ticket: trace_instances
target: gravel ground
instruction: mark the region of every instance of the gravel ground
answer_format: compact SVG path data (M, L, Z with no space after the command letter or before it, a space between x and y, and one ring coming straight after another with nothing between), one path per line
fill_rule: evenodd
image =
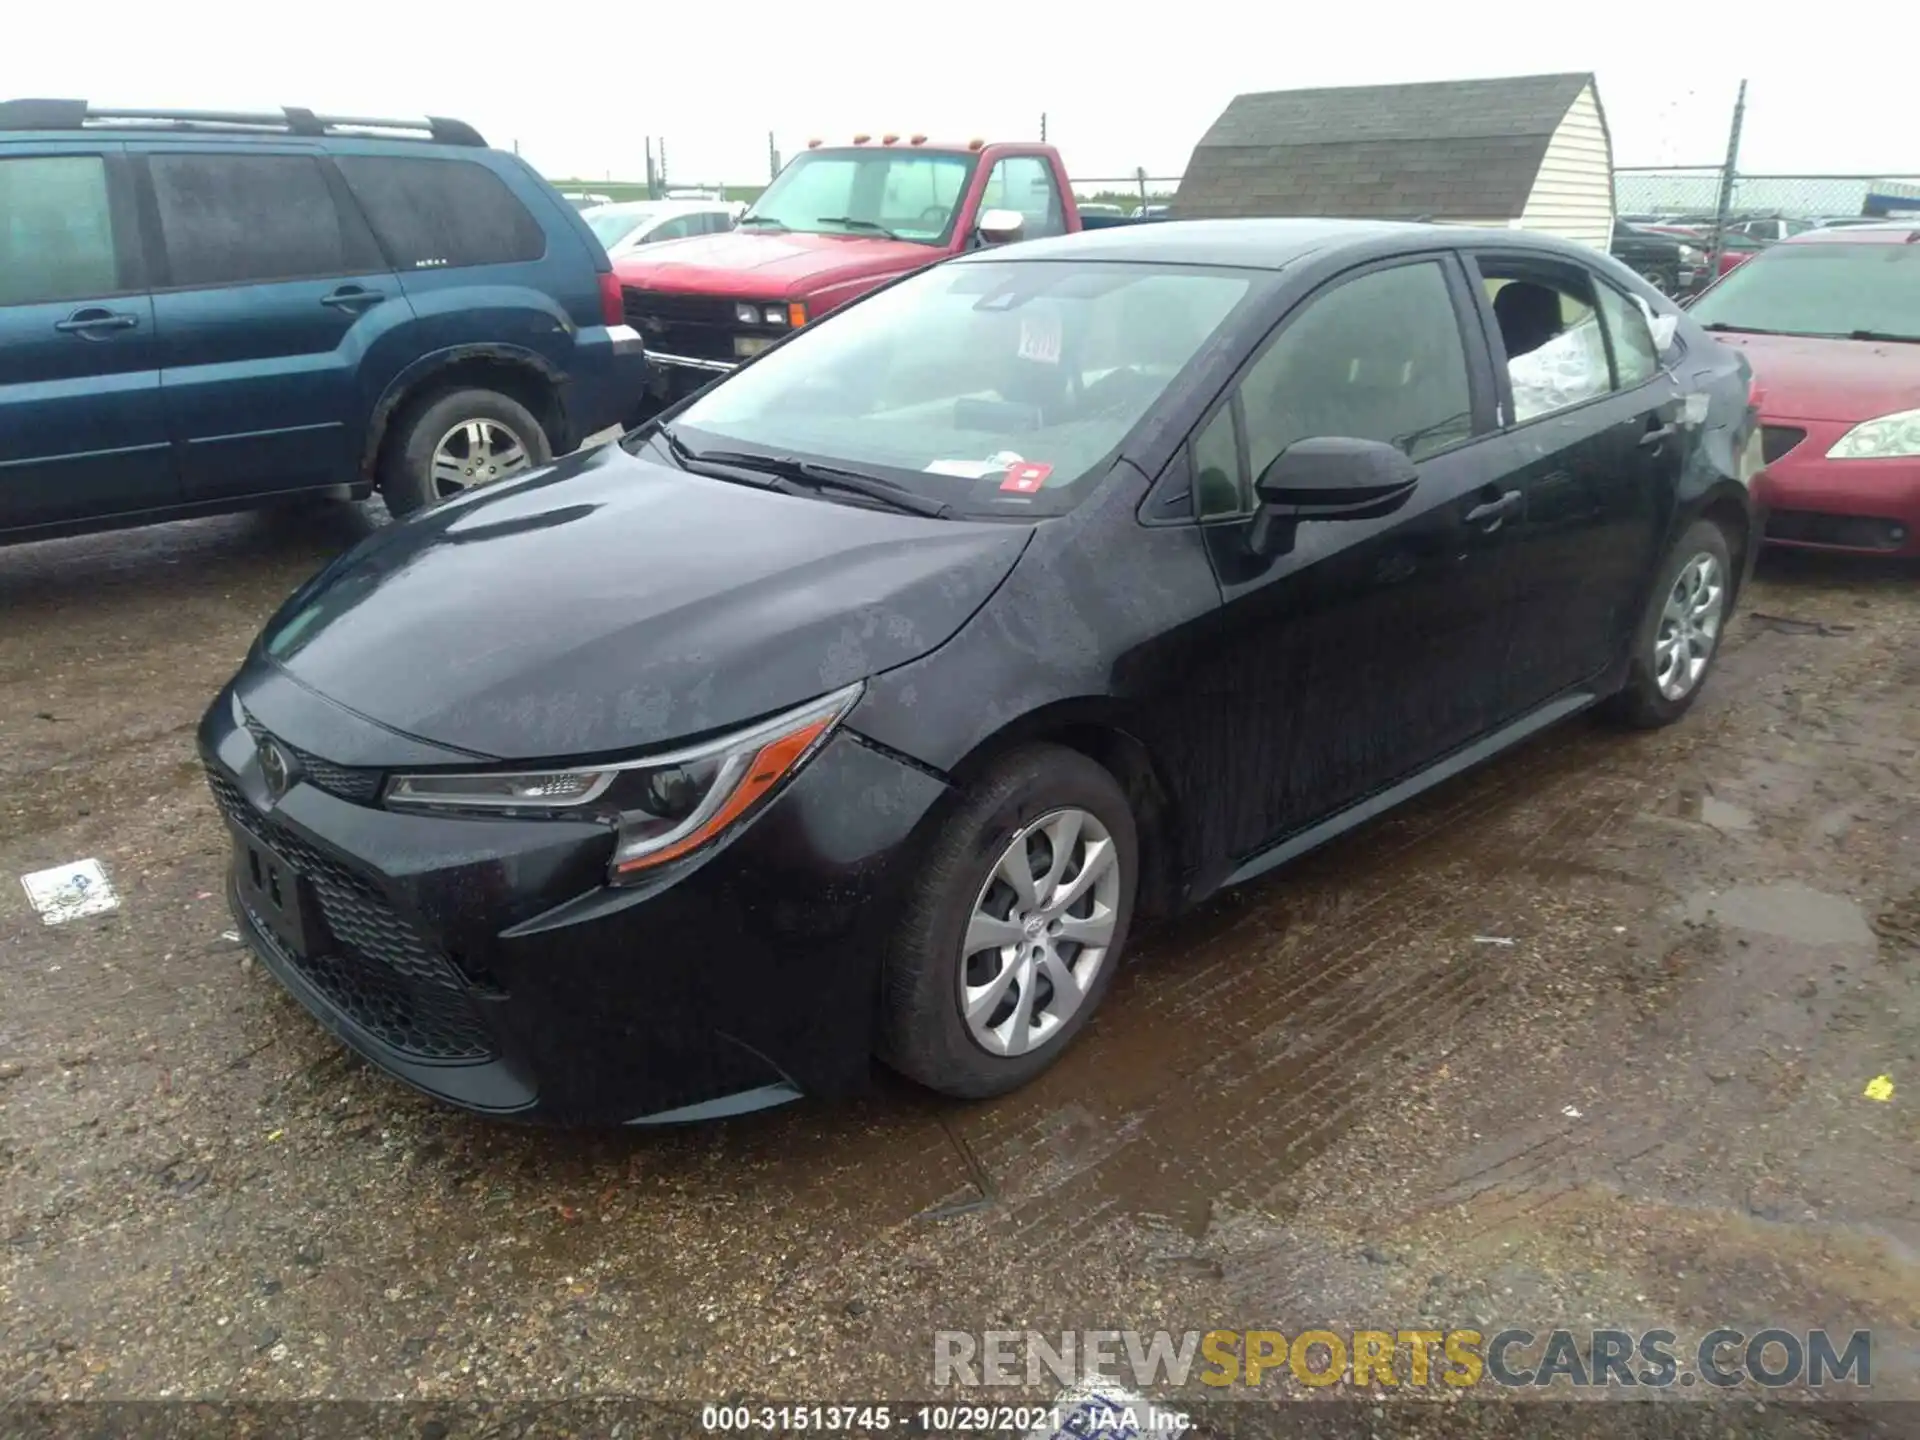
M346 1055L242 955L219 895L227 844L191 750L192 725L274 602L376 520L362 508L323 506L0 550L0 1403L154 1399L543 1401L590 1395L698 1402L736 1394L832 1400L931 1395L932 1330L1472 1325L1873 1329L1875 1396L1920 1398L1920 1146L1920 596L1914 572L1808 561L1763 566L1704 701L1681 727L1633 737L1574 722L1285 871L1145 936L1083 1043L1038 1084L991 1104L946 1104L877 1073L872 1096L667 1134L572 1135L488 1125L424 1101ZM11 877L89 855L103 861L123 901L114 914L43 927ZM1826 1418L1774 1409L1750 1433L1839 1434ZM1890 1407L1862 1420L1920 1434Z

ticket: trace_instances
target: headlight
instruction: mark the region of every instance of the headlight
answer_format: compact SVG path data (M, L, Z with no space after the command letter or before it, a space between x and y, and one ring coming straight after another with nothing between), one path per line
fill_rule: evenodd
M460 812L479 815L584 819L608 825L618 837L608 876L612 884L633 883L655 867L683 857L711 843L745 820L816 753L862 692L864 685L856 684L767 721L695 747L617 764L519 772L398 774L388 782L383 799L388 808L413 811Z
M788 319L785 306L770 305L764 308L763 317L766 324L776 326L784 325Z
M1883 416L1863 422L1844 434L1826 453L1829 459L1858 459L1920 456L1920 410L1911 410Z
M757 325L762 323L760 308L752 304L742 303L736 305L736 319L739 323L747 325Z

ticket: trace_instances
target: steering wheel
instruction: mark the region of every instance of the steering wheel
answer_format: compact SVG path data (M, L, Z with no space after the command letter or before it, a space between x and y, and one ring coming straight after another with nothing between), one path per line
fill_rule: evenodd
M949 206L931 205L924 209L915 222L915 229L941 231L945 229L950 212Z

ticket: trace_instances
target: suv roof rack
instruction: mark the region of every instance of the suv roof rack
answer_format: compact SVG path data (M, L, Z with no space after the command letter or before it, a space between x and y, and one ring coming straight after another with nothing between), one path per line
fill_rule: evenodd
M234 112L97 106L77 99L16 99L0 101L0 131L75 130L90 128L119 128L216 133L262 133L317 137L333 134L360 134L368 138L414 139L452 145L485 148L486 142L469 123L442 117L395 119L317 114L309 109L290 107L268 112Z

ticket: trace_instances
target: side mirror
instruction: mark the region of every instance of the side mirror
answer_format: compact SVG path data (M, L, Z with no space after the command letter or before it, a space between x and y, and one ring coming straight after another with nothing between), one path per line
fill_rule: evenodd
M1008 209L989 209L981 213L976 224L976 233L984 244L993 245L1012 243L1020 238L1024 225L1024 217L1021 212Z
M1259 503L1248 543L1262 554L1273 545L1276 529L1316 520L1378 518L1402 507L1417 488L1419 477L1414 461L1396 447L1380 442L1347 437L1317 437L1299 440L1282 451L1256 479L1255 490Z

